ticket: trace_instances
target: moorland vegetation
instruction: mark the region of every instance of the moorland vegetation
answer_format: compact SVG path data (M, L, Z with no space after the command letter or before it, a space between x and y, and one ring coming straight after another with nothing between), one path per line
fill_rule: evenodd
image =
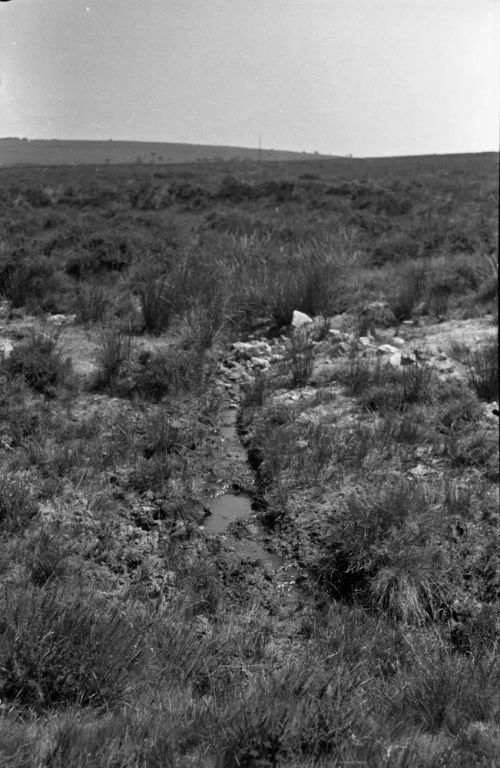
M4 768L240 768L254 766L365 766L369 768L493 768L500 763L500 569L498 493L497 155L276 163L229 163L174 166L3 168L0 182L0 763ZM444 374L417 357L395 367L366 347L456 324L457 333L442 354L452 364ZM255 514L217 535L203 527L212 498L229 486L252 497ZM250 462L245 470L223 451L220 416L230 400L238 403L237 426ZM266 341L267 360L249 360L244 371L231 352L240 341ZM294 331L294 310L308 314L315 322ZM472 322L485 333L479 340L459 335ZM289 567L295 575L287 584L276 575Z

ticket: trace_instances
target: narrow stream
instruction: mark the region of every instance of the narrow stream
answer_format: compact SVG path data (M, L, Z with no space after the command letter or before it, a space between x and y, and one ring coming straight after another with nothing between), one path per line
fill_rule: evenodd
M256 514L252 506L252 499L248 494L231 492L225 489L220 494L208 500L205 505L211 513L204 521L204 528L208 531L214 533L224 533L231 524L239 520L251 520L255 518ZM296 587L297 570L295 565L282 560L279 556L271 553L258 541L250 538L239 539L246 557L252 560L260 561L262 565L269 566L274 572L273 580L279 591L285 594L290 594ZM234 465L235 473L238 473L238 464L242 469L242 475L248 472L247 454L239 438L236 425L237 417L237 407L229 407L221 410L219 434L224 444L225 454Z
M238 520L251 518L254 514L252 507L252 500L248 495L223 492L207 502L206 506L212 514L205 519L204 526L207 531L222 533L228 528L230 524ZM229 460L237 462L246 463L247 459L246 452L239 439L236 428L237 408L227 408L221 411L221 420L220 435L224 442L225 452Z

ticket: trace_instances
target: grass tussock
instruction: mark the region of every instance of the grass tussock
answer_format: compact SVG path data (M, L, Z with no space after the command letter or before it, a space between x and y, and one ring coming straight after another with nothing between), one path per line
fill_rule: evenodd
M40 587L21 585L4 585L1 593L2 619L0 626L0 666L2 673L0 688L2 700L12 705L37 711L70 706L109 707L125 694L130 671L144 652L138 634L117 611L105 606L92 605L88 597L68 586L54 587L46 585Z
M468 377L470 385L474 390L480 399L489 402L499 399L499 372L498 372L499 360L498 335L496 337L477 350L468 355L466 361L468 372Z
M15 345L9 357L2 362L3 371L10 377L21 377L28 384L31 389L48 397L55 397L58 388L72 386L72 368L70 359L64 359L58 347L58 336L34 330L28 339Z

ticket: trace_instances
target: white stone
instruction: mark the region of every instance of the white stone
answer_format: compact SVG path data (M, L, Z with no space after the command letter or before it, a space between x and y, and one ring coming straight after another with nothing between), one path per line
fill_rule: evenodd
M382 345L377 348L377 352L380 354L398 355L400 354L397 348L393 346L390 344L386 344Z
M251 362L254 367L258 367L264 369L269 367L269 362L266 358L260 357L251 357Z
M395 352L397 353L392 354L389 360L389 363L395 368L399 368L401 364L401 353L399 352Z
M12 342L8 339L0 339L0 359L2 358L4 359L9 357L12 351L13 347Z
M292 327L298 328L313 322L312 318L306 314L296 310L294 310L292 320Z

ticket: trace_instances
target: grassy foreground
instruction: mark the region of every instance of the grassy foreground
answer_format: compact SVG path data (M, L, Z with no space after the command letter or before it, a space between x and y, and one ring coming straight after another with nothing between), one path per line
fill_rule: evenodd
M0 182L0 764L9 768L120 768L281 766L358 766L392 768L497 767L500 763L500 579L498 489L498 343L496 335L498 159L479 156L249 165L5 169ZM458 337L444 351L461 375L442 376L423 360L397 367L363 349L364 340L385 341L455 322L458 329L476 319L489 331L481 342ZM216 536L202 528L208 499L236 482L253 495L258 515ZM221 448L220 413L239 392L238 427L255 474L242 478ZM239 373L230 346L238 340L264 340L278 358ZM295 570L291 589L277 579L272 557ZM294 309L317 319L308 329L291 333ZM249 554L245 536L253 538L270 557ZM220 365L235 376L230 387Z

